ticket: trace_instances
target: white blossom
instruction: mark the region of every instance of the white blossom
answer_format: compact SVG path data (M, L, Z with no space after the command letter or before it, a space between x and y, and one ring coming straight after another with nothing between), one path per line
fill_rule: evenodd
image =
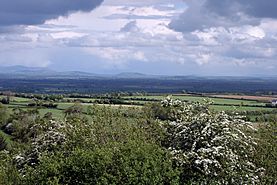
M230 184L230 182L241 184L246 184L250 182L253 184L259 184L259 173L256 173L262 170L258 168L251 162L251 157L255 148L255 143L253 138L247 135L244 131L244 129L253 129L250 123L243 120L241 116L237 115L233 116L228 115L224 112L212 112L209 108L210 103L208 102L203 104L199 103L190 103L178 101L174 101L169 97L162 101L162 106L172 108L175 120L168 123L167 127L168 139L170 144L169 149L170 150L174 160L176 160L179 165L190 169L200 174L204 174L208 177L215 178L220 175L220 178L216 179L218 184Z

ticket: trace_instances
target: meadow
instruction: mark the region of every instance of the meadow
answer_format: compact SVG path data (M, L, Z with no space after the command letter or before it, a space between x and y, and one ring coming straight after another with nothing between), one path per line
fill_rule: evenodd
M245 115L247 113L251 121L256 121L258 117L267 115L267 116L276 114L276 108L268 107L266 101L261 101L261 97L257 97L257 100L253 99L249 100L242 99L241 100L239 96L233 99L229 97L224 98L222 97L216 97L209 95L180 94L161 94L139 95L135 95L131 96L123 94L119 96L109 95L99 95L91 98L83 97L73 98L68 95L63 95L63 99L51 101L58 106L54 107L49 108L38 106L34 107L28 105L35 100L31 98L27 98L16 96L10 96L10 102L8 106L10 111L15 108L29 109L36 108L43 115L49 112L55 117L61 119L64 117L64 111L70 107L77 103L81 105L83 109L83 113L86 114L88 107L96 104L98 105L109 106L114 108L123 107L127 108L134 107L141 108L146 105L152 103L159 103L167 97L170 97L175 100L179 100L189 102L198 102L202 103L208 100L211 104L210 108L215 111L238 112ZM0 96L0 99L4 98L6 96Z

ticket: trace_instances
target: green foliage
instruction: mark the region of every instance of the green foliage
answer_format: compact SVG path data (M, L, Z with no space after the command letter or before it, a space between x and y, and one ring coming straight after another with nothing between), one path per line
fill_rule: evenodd
M30 103L29 102L27 106L30 107L41 107L39 108L43 107L51 109L57 108L58 104L55 104L51 102L37 101L38 100L34 101Z
M64 111L65 117L73 117L80 116L83 112L83 107L81 106L82 105L77 103L72 106L68 108Z
M6 123L7 125L7 121L9 117L9 113L7 107L3 105L0 103L0 128L4 126Z
M154 144L145 143L137 141L128 141L124 144L114 143L108 146L94 149L95 150L81 149L76 149L66 155L64 154L57 154L53 156L46 156L41 160L40 164L37 168L30 171L29 172L26 179L26 184L46 184L50 183L65 184L131 184L173 184L178 182L178 172L172 168L172 165L167 153L158 146Z
M209 109L209 103L204 104L194 103L186 103L179 101L174 101L171 99L167 99L163 101L163 106L170 108L172 114L171 118L175 120L165 124L167 131L167 146L171 152L174 160L183 170L181 178L183 182L198 182L201 184L208 184L212 183L219 184L232 184L249 183L258 184L260 173L264 170L255 166L253 154L254 153L256 144L251 136L246 133L245 130L253 130L252 126L247 122L246 122L239 116L229 116L223 112L217 113L211 112Z
M0 184L3 185L21 185L21 177L18 171L13 163L13 161L10 155L5 151L0 152Z
M163 107L160 103L150 103L152 104L148 104L144 107L144 111L148 116L157 119L155 118L162 120L171 120L171 115L170 111L171 109L167 107Z
M256 148L255 158L256 162L265 168L265 178L264 178L262 183L266 185L267 184L277 184L277 122L272 122L270 123L262 124L258 126L258 132L255 133L255 137L259 138L258 139L258 144Z
M0 102L0 103L5 104L9 104L10 103L10 99L8 95L7 97L1 99Z
M7 143L5 138L1 135L0 136L0 151L5 150L7 147ZM1 133L0 132L0 134L1 134Z
M24 167L26 184L123 184L174 184L178 182L178 169L174 169L169 153L159 145L159 137L155 138L160 132L158 123L145 120L142 117L137 120L136 124L130 122L128 118L125 118L124 113L120 110L114 110L108 107L99 107L93 107L92 123L79 119L78 114L68 120L63 126L58 129L52 129L50 133L57 133L64 134L64 141L56 145L56 149L50 149L48 145L60 139L55 138L53 141L49 142L49 137L38 136L45 142L33 142L31 151L40 151L35 160L31 159L34 163ZM22 156L27 156L24 161L30 161L30 155L27 153ZM50 138L54 138L53 134Z
M6 126L4 130L8 133L12 135L15 139L21 142L27 142L34 138L42 132L41 127L43 127L44 123L44 119L41 118L38 111L35 109L27 110L15 109L12 116L11 116L9 120L10 124Z
M0 184L48 184L131 184L252 184L258 182L255 174L260 171L256 166L266 167L264 184L274 184L276 177L276 122L265 126L261 125L257 132L249 129L251 125L235 114L229 115L223 112L214 112L209 109L209 103L189 103L167 99L161 103L149 104L142 108L102 106L98 105L84 106L80 104L67 104L63 107L65 115L64 119L54 119L50 112L41 117L37 109L14 109L9 117L7 109L0 104L0 120L4 120L3 127L5 134L0 135L0 149L6 149L7 144L12 141L12 150L0 152ZM254 133L257 138L258 145L254 146L253 139L249 137L248 133ZM48 96L41 95L42 100Z

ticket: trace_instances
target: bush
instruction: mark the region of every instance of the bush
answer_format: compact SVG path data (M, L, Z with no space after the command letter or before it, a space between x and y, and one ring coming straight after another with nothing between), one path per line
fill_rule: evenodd
M158 140L159 131L157 123L145 120L141 117L134 123L125 118L123 112L110 108L94 106L93 109L92 123L82 120L77 114L56 130L53 126L51 132L47 132L39 136L32 142L31 151L17 157L23 160L23 171L25 175L24 184L176 184L179 182L178 173L178 169L174 168L169 152L160 146ZM52 136L59 136L62 142L56 143L60 140ZM58 133L54 135L49 133Z
M158 145L134 141L129 141L124 144L115 143L106 147L96 148L95 150L81 149L77 149L73 151L68 155L62 154L57 154L53 156L45 156L41 161L39 166L28 173L26 180L26 184L47 184L52 183L73 185L78 184L128 184L174 184L178 182L178 172L172 168L172 164L168 156L167 152L163 151Z
M65 110L64 111L65 117L71 116L75 117L73 116L81 116L81 115L83 112L83 107L80 105L82 104L76 103L74 105L70 107Z
M6 126L9 116L9 115L7 107L3 106L0 102L0 130L5 124Z
M32 102L27 105L27 106L32 107L43 107L51 109L52 108L57 108L58 104L55 104L51 102L47 103L48 102L34 101L36 102Z
M167 129L167 138L166 145L172 153L174 160L178 166L183 169L182 175L181 177L182 181L187 183L198 182L201 184L246 184L250 183L257 184L260 182L259 176L262 169L257 168L254 163L254 158L253 156L256 144L251 136L247 135L245 131L249 129L252 130L251 124L244 121L238 116L230 116L222 112L218 113L214 113L209 110L209 103L204 104L196 103L186 103L179 101L174 101L170 99L167 99L162 102L164 107L170 108L171 116L175 120L164 124Z
M277 184L277 141L277 121L269 123L264 123L258 126L258 132L254 134L256 135L254 136L258 138L258 142L257 149L255 155L255 157L256 163L264 167L265 169L265 177L262 182L262 184Z
M44 132L43 128L49 121L42 118L41 118L37 109L23 110L19 109L15 109L10 117L9 122L9 124L5 126L4 131L9 134L12 135L14 140L21 142L26 143L30 141L39 135L43 132Z
M1 151L5 149L6 149L7 145L6 140L1 134L0 132L0 151Z
M110 107L93 105L83 112L82 106L77 104L67 109L64 121L53 120L50 113L41 118L37 110L25 110L15 109L9 119L5 128L14 137L7 137L8 144L11 138L13 149L9 153L0 151L0 184L84 184L230 184L274 184L276 180L276 122L259 127L258 132L252 127L251 123L245 122L242 117L234 114L228 115L223 112L212 112L209 108L209 103L189 103L167 99L160 104L147 105L144 109L122 108L115 109ZM265 167L265 178L261 180L263 169L257 166ZM0 142L5 148L6 141L0 138ZM259 139L250 137L250 133Z
M1 160L0 167L0 184L3 185L21 185L21 177L16 167L13 163L13 161L9 154L5 151L0 152L0 162Z
M5 98L2 98L0 101L0 103L5 104L9 104L10 102L10 101L9 97Z

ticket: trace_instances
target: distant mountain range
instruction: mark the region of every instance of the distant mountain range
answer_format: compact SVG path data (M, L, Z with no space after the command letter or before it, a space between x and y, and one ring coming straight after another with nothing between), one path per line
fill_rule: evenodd
M0 76L5 78L159 78L164 76L154 75L148 75L140 73L122 73L113 75L107 74L97 74L85 72L77 71L70 71L60 72L46 68L35 67L15 66L11 66L7 67L0 67Z
M249 80L272 79L277 79L277 77L245 77L213 76L207 76L203 77L197 76L178 76L156 75L151 75L140 73L133 73L129 72L117 74L111 75L113 74L99 74L77 71L69 71L61 72L50 69L49 68L35 67L16 66L2 67L0 65L0 78L4 79L5 78L18 78L22 79L26 78L37 79L41 78L50 79L54 78L55 79L63 78L66 79L77 79L81 78L100 79L137 79L153 79L174 80L191 79L196 80L211 79L209 80L217 79L228 80L228 79L232 80L236 80L245 79Z

